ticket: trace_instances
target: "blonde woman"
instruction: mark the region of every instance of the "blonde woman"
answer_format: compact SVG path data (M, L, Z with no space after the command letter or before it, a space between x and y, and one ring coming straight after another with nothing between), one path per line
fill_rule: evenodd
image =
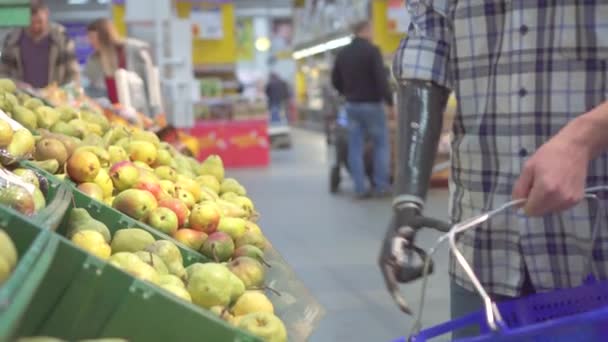
M129 38L125 39L119 36L115 27L109 19L101 18L91 23L88 27L88 39L94 50L93 54L90 55L85 66L84 74L90 82L87 92L91 95L96 96L105 96L113 103L119 103L115 79L115 74L118 69L123 69L134 72L146 83L146 63L149 56L147 52L148 46L145 42Z

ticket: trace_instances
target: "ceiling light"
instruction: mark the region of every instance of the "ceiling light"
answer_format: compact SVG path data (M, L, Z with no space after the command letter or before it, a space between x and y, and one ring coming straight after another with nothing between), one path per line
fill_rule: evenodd
M255 40L255 46L258 51L264 52L269 50L271 46L271 44L270 40L266 37L261 37Z
M351 36L347 36L328 41L314 46L296 51L292 55L292 57L297 60L315 55L321 53L345 46L351 43L353 38Z

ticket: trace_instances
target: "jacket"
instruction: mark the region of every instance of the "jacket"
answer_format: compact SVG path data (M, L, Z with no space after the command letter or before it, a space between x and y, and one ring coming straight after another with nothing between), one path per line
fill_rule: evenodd
M136 73L146 84L146 62L143 56L148 48L148 44L139 40L129 38L124 41L124 50L126 62L126 70ZM83 73L84 75L90 83L89 87L92 92L105 94L106 88L105 77L99 53L95 52L89 56L85 65Z
M71 82L79 82L79 66L75 52L75 42L68 36L64 27L55 23L51 23L49 35L50 35L51 45L49 55L49 69L48 84L55 83L61 86ZM23 67L21 57L20 38L25 32L25 28L19 28L8 33L4 42L0 59L0 76L19 80L23 80Z
M338 53L332 73L332 82L335 88L345 97L348 102L385 102L389 105L393 104L392 94L388 82L388 74L385 68L382 56L379 49L371 43L364 39L356 38Z

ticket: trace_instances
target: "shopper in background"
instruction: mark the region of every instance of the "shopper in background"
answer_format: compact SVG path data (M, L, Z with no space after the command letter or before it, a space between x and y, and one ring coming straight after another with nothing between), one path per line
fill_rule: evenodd
M52 83L60 85L79 81L79 67L75 52L75 44L67 35L64 27L58 24L49 22L49 10L46 4L41 0L31 0L31 18L29 27L16 29L8 33L3 45L0 61L0 75L24 82L36 88L42 88Z
M380 196L390 194L389 173L389 156L390 152L386 113L383 102L392 107L393 102L384 65L382 56L378 48L371 43L372 33L369 22L361 22L352 27L356 38L338 53L332 73L332 82L334 86L346 99L346 110L348 114L349 130L348 156L350 172L355 184L356 198L368 198L371 193L365 185L364 156L364 149L366 137L370 137L373 144L374 169L374 194Z
M109 19L102 18L94 21L88 27L88 39L94 50L93 54L90 55L85 66L84 74L90 83L88 87L87 92L96 96L105 96L113 103L119 102L115 78L116 70L123 69L136 73L145 83L146 79L146 58L150 58L147 53L148 45L144 42L130 38L124 39L120 37L114 25Z
M268 101L268 104L271 117L271 123L279 123L282 121L282 117L286 112L288 102L291 97L288 84L275 73L273 71L270 75L269 80L266 86L265 90Z

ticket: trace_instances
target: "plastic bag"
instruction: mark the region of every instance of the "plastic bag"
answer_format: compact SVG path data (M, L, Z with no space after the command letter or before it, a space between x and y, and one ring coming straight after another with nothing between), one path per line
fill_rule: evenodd
M295 273L278 252L274 248L270 247L265 252L265 259L271 267L267 270L266 285L270 288L277 291L281 295L269 294L269 297L274 305L275 313L284 323L288 332L288 340L291 342L307 341L314 330L325 313L325 310L305 286L298 278Z
M18 176L9 171L4 169L0 169L0 204L7 206L25 215L30 216L34 215L36 211L36 207L34 195L36 188L33 184L27 183Z

